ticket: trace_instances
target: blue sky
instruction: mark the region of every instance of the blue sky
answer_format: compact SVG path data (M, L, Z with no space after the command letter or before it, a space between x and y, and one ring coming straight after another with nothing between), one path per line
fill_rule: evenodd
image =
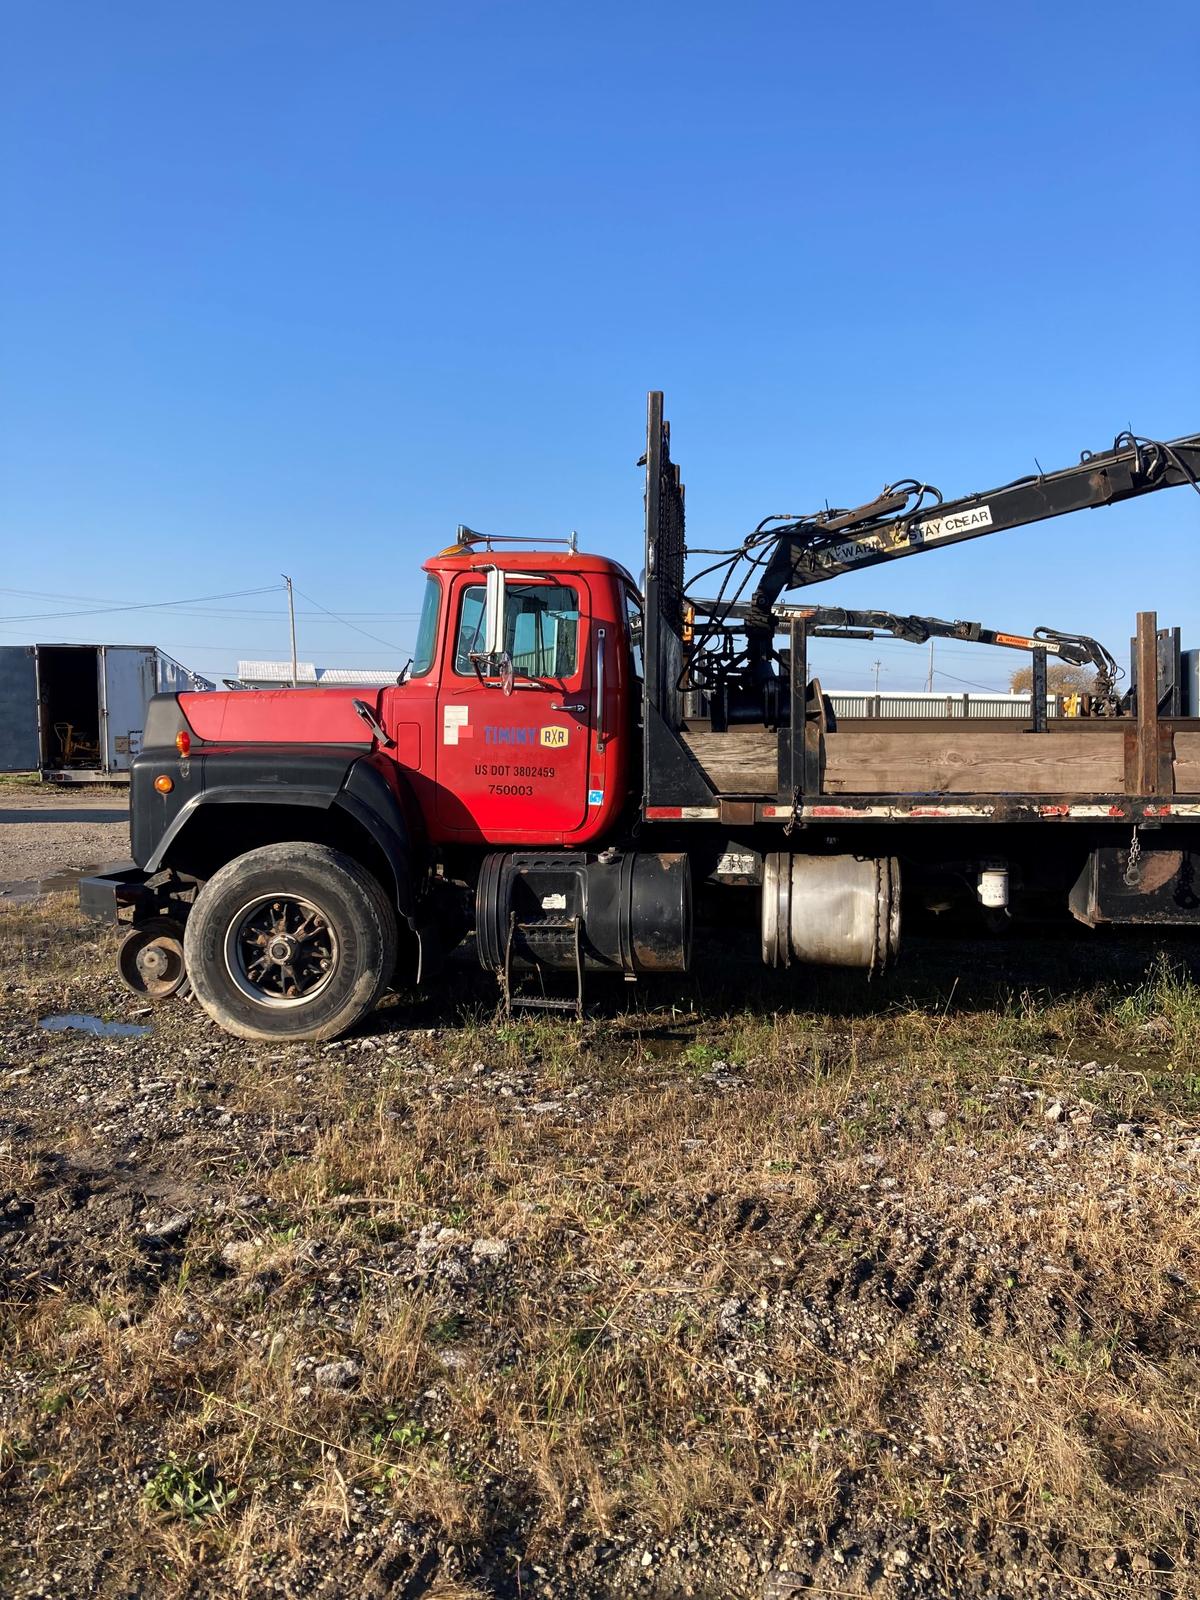
M954 495L1069 462L1126 427L1163 438L1200 429L1196 177L1200 138L1191 10L1182 4L828 5L489 5L60 3L14 0L4 9L0 77L0 348L0 639L151 640L209 676L288 651L282 591L166 610L30 619L44 613L257 590L292 572L301 591L356 622L370 639L300 601L300 655L327 665L400 666L412 641L418 562L467 524L534 535L578 529L585 544L639 569L644 391L665 389L696 544L732 543L768 512L866 501L886 479L918 475ZM1154 608L1200 646L1200 497L1182 491L937 553L828 585L825 599L1029 628L1042 622L1095 633L1124 655L1136 608ZM878 654L885 689L923 683L924 650L827 646L825 683L866 684ZM940 687L1002 683L1013 662L958 645L942 656Z

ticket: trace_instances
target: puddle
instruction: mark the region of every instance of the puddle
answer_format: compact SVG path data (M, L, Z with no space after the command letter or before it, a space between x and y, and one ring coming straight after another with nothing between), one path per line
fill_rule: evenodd
M112 1021L108 1023L95 1015L72 1013L51 1016L40 1020L39 1026L46 1031L79 1031L98 1036L143 1036L152 1034L151 1026Z
M85 866L65 868L58 872L38 879L4 881L0 883L0 901L27 902L57 893L67 892L75 888L81 878L108 871L108 864L98 864Z

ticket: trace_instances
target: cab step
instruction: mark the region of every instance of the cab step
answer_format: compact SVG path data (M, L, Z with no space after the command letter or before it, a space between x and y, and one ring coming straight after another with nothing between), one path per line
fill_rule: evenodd
M509 919L501 981L505 1016L510 1015L516 1010L572 1011L581 1021L584 1007L584 981L581 943L582 920L578 915L561 918L543 918L531 923L518 921L517 912L511 912ZM513 978L513 949L517 935L524 933L544 934L549 931L568 932L571 936L574 959L575 997L547 995L544 988L544 976L549 971L558 971L546 967L537 961L536 948L526 941L523 952L525 959L535 963L530 977L542 981L543 987L539 993L516 987Z

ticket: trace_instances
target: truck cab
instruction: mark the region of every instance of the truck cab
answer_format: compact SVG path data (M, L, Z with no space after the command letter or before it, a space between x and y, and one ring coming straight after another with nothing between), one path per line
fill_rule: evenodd
M378 711L389 743L381 751L411 785L430 841L447 845L505 844L586 845L605 836L626 809L640 704L629 625L641 604L632 578L617 562L577 552L483 551L455 546L424 564L425 586L414 661L403 682L381 694Z
M629 972L685 965L690 944L690 880L685 856L659 871L658 858L620 849L640 813L640 596L630 574L615 561L576 550L547 551L462 538L424 564L422 606L413 662L395 685L384 689L292 689L157 697L148 715L146 744L132 775L130 869L88 881L80 892L85 908L109 915L130 907L135 924L121 949L120 970L130 987L152 999L166 998L190 979L207 1010L227 1029L248 1038L321 1038L344 1032L396 977L425 979L436 958L474 924L496 970L548 964L575 973L579 996L586 966Z

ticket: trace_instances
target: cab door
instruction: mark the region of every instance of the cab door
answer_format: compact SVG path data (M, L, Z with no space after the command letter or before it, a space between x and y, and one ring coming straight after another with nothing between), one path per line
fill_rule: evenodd
M507 573L504 590L504 648L512 662L512 692L507 694L497 679L482 680L471 658L483 650L486 574L482 570L460 574L453 584L438 707L436 818L442 835L491 842L556 843L580 831L587 821L593 686L590 591L583 574L555 571L543 574Z

